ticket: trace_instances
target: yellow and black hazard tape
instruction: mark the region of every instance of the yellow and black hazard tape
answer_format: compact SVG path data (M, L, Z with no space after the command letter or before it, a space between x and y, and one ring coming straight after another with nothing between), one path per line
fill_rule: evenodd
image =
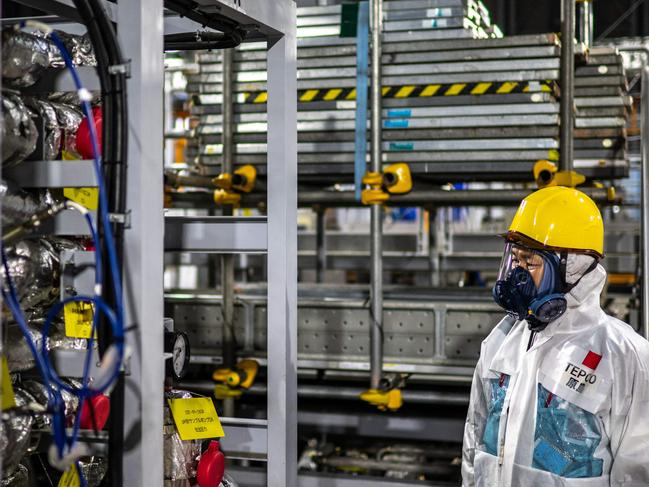
M553 92L555 84L553 81L542 81L538 82L490 82L416 85L388 86L383 87L383 98L420 98L446 96L473 95L477 96L491 94L504 94L538 92ZM307 89L298 91L298 102L303 103L329 101L356 100L356 88L331 88L329 89ZM243 103L250 104L257 104L266 103L268 96L266 91L242 93L243 97Z

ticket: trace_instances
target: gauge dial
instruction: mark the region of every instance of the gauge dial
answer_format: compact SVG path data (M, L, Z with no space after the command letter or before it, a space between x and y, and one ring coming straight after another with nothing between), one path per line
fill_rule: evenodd
M165 352L169 355L166 362L166 371L167 375L172 377L176 381L182 380L187 371L190 360L190 347L188 338L186 334L182 332L173 332L169 333L165 333Z

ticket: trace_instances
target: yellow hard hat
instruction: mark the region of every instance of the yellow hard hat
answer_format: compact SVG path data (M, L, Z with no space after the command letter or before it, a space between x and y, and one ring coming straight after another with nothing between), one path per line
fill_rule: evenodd
M589 196L573 188L555 186L541 189L527 196L521 203L510 226L507 237L512 240L519 240L530 245L538 245L556 250L564 250L594 255L599 258L603 258L603 248L604 230L602 216L597 206Z

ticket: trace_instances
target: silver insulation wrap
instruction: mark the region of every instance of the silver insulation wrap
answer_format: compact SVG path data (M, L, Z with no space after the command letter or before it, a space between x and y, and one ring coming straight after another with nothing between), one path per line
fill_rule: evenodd
M63 61L53 43L41 36L6 28L2 33L2 77L5 83L17 87L24 87L33 85L39 78L45 69L49 68L57 58Z
M29 473L27 468L23 465L19 464L15 470L11 474L0 480L0 487L29 487Z
M2 119L0 126L0 134L2 141L2 162L5 167L9 167L17 164L25 159L35 151L38 138L38 134L36 126L32 118L32 113L26 106L20 97L15 94L8 92L3 92L1 97Z
M41 146L38 157L44 160L53 160L57 159L61 149L62 133L59 124L56 111L53 105L49 102L31 97L27 97L24 101L29 108L38 114L37 124L40 135Z
M80 460L80 466L87 483L88 487L99 487L107 471L107 463L104 458L95 456L96 457L90 457Z
M46 387L43 383L33 380L26 380L21 383L21 387L23 388L32 395L37 403L46 408L48 401L48 395ZM69 428L73 425L79 402L77 397L65 390L61 390L61 394L65 407L66 424ZM39 416L36 421L38 427L42 424L46 426L51 424L51 416Z
M56 46L40 32L32 33L11 29L5 29L2 33L2 76L6 84L16 87L25 87L30 86L37 82L44 71L50 68L56 68L63 69L66 65ZM62 40L71 56L74 64L78 66L95 66L96 62L88 35L76 35L57 30L56 32Z
M196 475L197 462L201 452L201 441L182 441L175 427L169 407L165 403L164 418L164 468L165 486L170 487L180 487L192 484L180 482L184 480L193 479ZM165 393L166 399L185 398L189 398L193 396L188 391L172 390Z
M27 192L20 189L11 182L0 180L0 205L2 209L1 216L1 221L2 227L6 230L25 222L34 214L44 211L55 202L50 192L46 190L33 191Z
M20 462L27 452L30 445L31 434L33 421L31 416L23 414L18 414L16 409L5 411L3 419L0 423L0 449L3 453L3 475L5 479L13 474L19 467ZM33 399L28 393L16 387L15 391L16 408L25 408Z
M83 118L82 112L74 106L61 103L51 103L56 112L58 122L63 135L61 147L64 152L61 157L64 159L80 159L81 157L76 148L76 132Z
M7 249L9 271L15 285L19 300L24 310L28 310L37 306L47 306L53 303L59 295L59 282L60 270L59 253L52 241L42 238L36 239L25 239ZM4 280L4 268L0 272Z
M19 372L29 370L35 366L34 359L20 329L16 323L5 323L6 340L3 352L7 359L8 367L11 372ZM40 349L42 345L42 336L40 330L28 325L29 333L37 348Z
M73 62L75 66L95 66L96 62L89 36L87 34L81 35L70 34L64 31L56 30L56 34L61 38L71 56ZM52 63L52 67L64 68L65 66L64 62L60 54Z
M220 487L238 487L238 485L231 476L229 476L226 472L220 484Z

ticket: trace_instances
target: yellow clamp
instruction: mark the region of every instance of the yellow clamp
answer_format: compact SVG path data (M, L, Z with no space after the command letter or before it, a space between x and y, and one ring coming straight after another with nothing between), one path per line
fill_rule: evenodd
M405 163L398 163L388 166L382 173L376 172L370 172L366 173L361 182L368 187L362 191L361 200L364 205L382 204L388 200L391 194L404 194L412 191L412 178L409 166Z
M391 411L397 411L403 404L402 394L400 389L397 388L386 391L375 389L370 389L360 394L361 400L365 401L375 406L382 411L390 410Z
M259 369L259 364L254 360L250 360L246 359L239 362L234 369L226 368L220 368L215 371L212 376L213 380L220 383L216 385L214 393L217 399L221 399L229 397L240 397L244 389L249 389L253 384Z
M251 165L244 165L236 170L233 174L227 173L222 173L211 181L220 189L215 190L213 197L215 203L223 205L239 205L241 198L241 193L248 193L253 190L256 182L257 172L256 168Z
M585 182L586 180L585 176L574 171L559 171L555 163L545 160L539 160L534 165L533 170L534 178L539 188L543 188L551 186L560 186L571 187L573 188Z

